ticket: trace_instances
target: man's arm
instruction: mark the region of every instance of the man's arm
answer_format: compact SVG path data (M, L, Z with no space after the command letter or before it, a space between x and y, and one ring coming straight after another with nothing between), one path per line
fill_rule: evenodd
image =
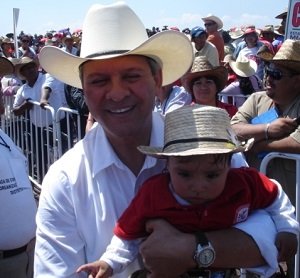
M196 248L196 240L194 235L180 232L163 220L152 220L147 223L147 228L151 233L147 240L142 243L140 249L146 267L151 273L150 277L167 277L177 276L185 272L189 269L196 267L196 263L193 258ZM224 230L207 232L206 235L216 252L216 259L212 266L214 268L231 268L250 267L266 265L266 262L262 256L259 248L251 236L239 229L231 228ZM260 237L270 238L274 238L276 234L272 235L266 233ZM273 246L269 249L276 248L273 242Z
M52 89L50 87L46 86L47 87L43 87L42 89L40 101L40 106L43 108L50 103L47 101L49 100L51 92L52 92Z
M289 136L279 140L263 140L255 143L251 149L250 148L250 152L257 152L257 153L262 151L277 152L298 153L300 152L300 143L298 143L295 139L290 136Z
M232 124L232 128L240 139L243 140L251 138L254 138L256 142L261 141L267 141L273 139L281 139L287 136L293 132L297 128L297 124L295 119L285 118L279 118L274 121L270 123L257 124L253 124L242 122Z

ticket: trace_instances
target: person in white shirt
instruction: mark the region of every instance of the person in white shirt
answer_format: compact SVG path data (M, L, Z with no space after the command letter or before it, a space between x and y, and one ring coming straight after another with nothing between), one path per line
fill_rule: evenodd
M1 202L0 219L1 226L0 233L0 277L29 278L33 277L33 263L36 227L35 220L37 206L30 181L28 177L27 160L21 151L5 133L0 128L0 150L1 154L0 159L0 204Z
M214 44L210 43L212 42L207 41L208 35L208 34L205 29L199 26L195 26L197 27L192 28L190 33L191 37L191 42L193 43L195 50L195 57L201 56L205 56L208 61L215 67L219 66L220 64L218 51Z
M97 122L81 141L51 166L43 181L37 216L37 239L35 251L35 277L86 277L85 274L76 274L77 268L84 263L98 259L112 238L113 228L117 220L147 178L161 172L165 167L165 162L145 155L136 150L138 145L162 145L164 124L160 114L152 112L156 91L182 77L191 66L194 58L192 46L188 38L180 32L168 31L161 32L148 38L145 26L133 11L123 1L108 5L92 5L85 18L82 31L82 44L80 57L72 56L60 49L51 47L44 47L40 54L40 62L43 68L56 78L75 87L83 89L89 110ZM275 229L270 218L265 215L257 214L236 229L232 229L205 233L216 251L216 260L212 267L251 266L261 266L268 269L277 263L276 250L274 243ZM140 249L144 264L154 277L176 276L197 265L192 256L196 250L195 234L183 234L162 220L154 220L147 223L147 229L152 232ZM140 261L134 261L127 270L114 277L127 277L135 270L141 267ZM247 226L253 220L260 222L254 230ZM247 257L243 256L245 248L247 252ZM115 34L123 34L116 39Z

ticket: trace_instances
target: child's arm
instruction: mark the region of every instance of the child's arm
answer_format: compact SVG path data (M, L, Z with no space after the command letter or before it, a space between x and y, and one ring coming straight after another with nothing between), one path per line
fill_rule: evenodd
M277 181L273 180L272 181L277 185L278 189L278 193L277 197L272 204L265 208L265 209L271 216L274 222L278 232L289 232L295 234L299 234L299 224L296 220L295 213L295 208L294 208L285 192L283 191L281 186Z
M278 193L277 197L271 205L266 208L266 210L271 216L275 224L278 233L276 237L275 244L279 252L278 259L281 262L281 258L287 255L296 253L297 243L297 236L299 233L299 224L295 218L295 209L285 192L282 189L281 185L277 181L271 180L277 185L278 189ZM296 243L289 246L282 244L284 238L289 238L294 240L289 242Z
M133 262L137 256L139 251L139 245L142 239L130 240L123 240L117 237L118 236L113 236L113 237L105 252L98 261L80 266L77 270L77 272L85 271L94 277L99 278L105 278L109 277L113 274L119 273L123 271L129 263Z
M143 239L129 240L124 240L114 235L111 241L111 242L107 248L105 253L101 256L100 260L104 261L112 267L113 271L114 274L122 272L128 265L136 259L139 252L139 246L142 240Z

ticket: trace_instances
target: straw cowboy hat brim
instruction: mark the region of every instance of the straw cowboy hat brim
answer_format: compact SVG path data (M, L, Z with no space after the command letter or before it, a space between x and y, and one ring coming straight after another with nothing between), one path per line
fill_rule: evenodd
M249 140L247 144L243 145L238 142L230 124L230 118L228 114L224 109L215 107L195 104L196 105L186 106L182 107L167 114L165 120L164 146L160 147L152 146L139 146L138 150L143 153L158 158L166 158L170 156L185 156L211 154L234 153L248 150L253 143L253 139Z
M12 63L8 59L4 57L0 57L0 75L1 77L7 75L13 74L14 72L14 67Z
M238 76L245 77L249 77L255 74L257 69L257 64L254 60L248 59L245 57L242 58L244 59L239 59L239 56L238 59L236 61L232 60L229 61L229 64L232 69Z
M191 69L188 73L183 76L182 80L185 88L188 92L192 93L192 91L193 81L203 76L215 78L217 89L219 93L225 86L226 86L228 77L228 73L227 69L223 66L221 66L213 67L209 61L207 60L205 56L199 56L195 58L195 59Z
M163 85L169 84L180 78L190 67L194 57L192 45L189 40L183 33L175 31L164 31L148 38L146 29L135 13L123 2L119 2L113 4L104 6L99 4L93 5L87 14L83 26L81 50L80 57L74 56L56 47L49 46L42 48L39 58L41 66L48 72L56 78L67 84L80 88L82 87L78 69L81 64L89 60L101 60L130 55L139 55L146 56L153 59L162 66L163 78Z
M218 29L222 29L223 28L223 24L222 20L218 17L214 15L210 15L212 14L208 15L207 16L202 18L202 19L204 22L207 21L212 21L216 22L216 23L218 27Z
M300 41L293 40L289 39L288 39L283 42L283 43L278 51L272 59L262 59L266 62L270 62L279 65L292 71L295 73L300 74Z
M25 80L25 78L20 72L22 68L26 65L30 64L34 64L38 66L39 64L37 60L34 60L28 57L25 56L19 59L15 58L13 61L15 70L15 73L18 78L22 80Z

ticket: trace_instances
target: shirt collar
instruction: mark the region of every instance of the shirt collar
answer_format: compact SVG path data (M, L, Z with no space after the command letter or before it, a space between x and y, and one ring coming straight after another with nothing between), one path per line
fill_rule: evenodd
M93 177L99 172L113 165L121 169L128 170L128 169L119 158L113 149L107 138L101 125L98 124L90 131L95 133L93 137L94 142L93 153L96 154L101 154L101 157L93 155ZM153 112L152 117L152 129L150 143L151 146L162 146L163 144L164 121L162 116L158 113ZM147 169L155 166L157 162L157 159L147 156L143 166L141 172L145 169Z

